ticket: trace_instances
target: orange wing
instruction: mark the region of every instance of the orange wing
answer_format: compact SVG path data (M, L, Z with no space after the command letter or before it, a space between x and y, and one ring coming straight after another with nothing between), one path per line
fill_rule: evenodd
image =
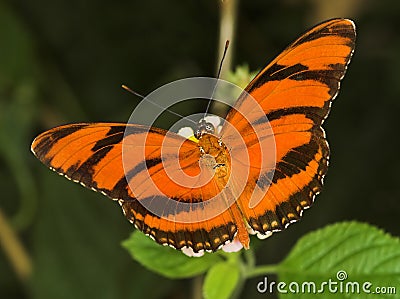
M220 207L207 205L209 199L221 193L224 186L216 183L214 178L204 185L198 177L199 187L187 187L197 175L202 173L199 165L200 153L197 143L161 129L139 125L130 125L106 123L97 123L91 124L83 123L57 127L41 134L33 141L32 151L44 164L65 177L86 187L99 192L119 202L126 217L140 230L154 239L159 243L179 249L191 247L195 253L203 250L214 251L226 242L232 240L237 229L228 206ZM173 178L177 160L188 176L186 183L184 177L177 183ZM150 184L155 183L157 190Z
M350 19L334 19L316 26L295 41L255 77L245 90L251 97L243 93L234 107L228 114L226 121L242 134L245 144L243 151L249 151L251 159L250 164L251 169L246 188L237 201L244 218L259 237L269 236L272 232L282 230L290 223L300 219L303 210L311 205L315 196L320 192L328 166L329 150L324 131L321 126L329 112L332 101L338 93L340 81L344 75L355 47L355 25ZM275 139L276 148L275 152L276 166L272 168L267 164L262 166L260 160L262 149L266 150L271 137ZM233 130L231 126L223 126L221 134L222 140L228 140L234 145ZM252 204L253 195L258 195L257 205Z

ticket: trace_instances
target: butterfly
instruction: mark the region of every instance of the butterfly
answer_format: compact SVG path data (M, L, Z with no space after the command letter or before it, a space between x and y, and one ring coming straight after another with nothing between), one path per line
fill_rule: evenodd
M329 160L329 149L324 130L321 126L328 114L354 50L356 33L354 23L347 19L332 19L316 26L297 39L255 76L230 110L220 131L204 119L199 122L194 141L163 129L136 124L102 123L83 123L63 125L46 131L35 138L30 148L36 157L48 167L69 179L101 193L118 202L127 218L138 229L160 244L195 253L213 252L236 239L247 249L250 242L249 235L254 234L261 238L267 237L301 218L303 210L310 207L322 187ZM266 162L260 158L271 140L274 147ZM253 113L255 105L261 109L261 113ZM123 156L130 157L125 163Z

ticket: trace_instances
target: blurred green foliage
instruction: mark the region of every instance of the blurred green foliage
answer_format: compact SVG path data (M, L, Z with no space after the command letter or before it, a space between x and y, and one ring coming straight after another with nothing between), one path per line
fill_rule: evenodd
M100 195L81 188L45 169L29 152L30 143L37 134L53 126L77 121L126 121L138 100L119 87L123 82L144 95L165 83L184 77L215 75L218 33L218 2L214 0L192 1L124 1L110 2L66 0L48 1L0 0L0 187L2 191L0 206L32 260L33 272L29 280L21 282L4 252L0 250L0 298L187 298L192 291L192 283L188 280L169 280L150 272L132 260L120 244L134 229L124 218L117 205ZM307 232L339 220L354 219L374 224L398 236L400 229L396 220L400 212L400 190L398 186L400 163L398 156L399 139L400 77L400 1L346 1L354 4L352 9L338 15L337 6L328 7L329 15L320 14L318 1L257 1L239 2L234 65L247 63L251 71L261 68L302 32L317 22L333 17L351 17L359 27L356 52L325 127L331 147L331 165L326 180L325 190L319 195L313 208L306 212L301 222L265 241L251 240L257 247L257 262L271 264L282 260L296 241ZM241 298L267 298L256 292L257 278L247 281ZM205 108L189 105L176 112L189 114ZM168 127L167 117L162 125Z

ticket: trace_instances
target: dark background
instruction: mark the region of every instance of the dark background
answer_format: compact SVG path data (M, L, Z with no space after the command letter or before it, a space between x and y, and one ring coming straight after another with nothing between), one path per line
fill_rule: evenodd
M219 49L218 43L220 4L217 0L167 1L146 1L42 0L32 1L14 0L0 1L0 242L0 298L189 298L194 284L191 280L169 280L148 271L131 259L120 244L134 229L124 218L117 205L99 194L86 190L54 174L41 165L29 151L31 141L37 134L54 126L73 122L106 121L126 122L139 99L119 88L123 82L144 95L170 81L191 76L215 76ZM334 17L349 17L356 21L358 37L355 54L325 127L331 147L331 163L324 189L311 210L307 211L299 223L261 243L257 251L257 264L272 264L281 261L296 241L307 232L338 221L355 220L371 223L396 236L400 235L398 220L400 214L399 161L400 51L400 1L349 0L333 1L240 1L237 13L233 66L247 63L252 71L259 69L302 33L316 23ZM256 279L246 282L242 298L266 298L265 294L257 296ZM187 106L181 113L189 114L200 107Z

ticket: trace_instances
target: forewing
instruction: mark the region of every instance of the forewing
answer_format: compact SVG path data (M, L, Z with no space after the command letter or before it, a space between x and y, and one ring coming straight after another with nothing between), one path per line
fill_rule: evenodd
M220 193L222 188L212 180L207 184L192 189L184 180L178 182L169 177L181 171L193 178L201 172L199 166L200 152L196 143L180 136L161 129L138 125L128 125L108 123L83 123L57 127L41 134L32 142L32 151L47 167L88 188L98 191L119 202L127 218L139 229L156 240L160 244L169 245L178 249L191 248L195 253L203 250L214 251L226 242L232 240L236 231L236 227L227 209L218 216L210 218L202 203ZM162 206L161 214L152 209L160 206L160 201ZM183 207L177 203L187 203ZM177 221L177 219L185 219L188 221Z
M232 125L223 127L221 134L223 140L229 140L234 148L232 126L240 132L244 141L244 146L237 144L244 151L248 151L252 159L249 166L251 170L245 190L238 200L243 214L254 231L267 236L272 232L285 228L287 224L300 218L303 209L310 206L315 196L321 189L328 164L329 150L324 131L321 126L329 112L332 101L338 92L340 81L344 75L355 47L355 25L350 19L334 19L316 26L295 41L256 76L245 90L251 97L244 92L228 114L226 121ZM262 163L262 150L268 145L273 137L276 145L275 156L276 162L273 170L268 163ZM255 195L263 198L256 206L251 205L252 198Z

